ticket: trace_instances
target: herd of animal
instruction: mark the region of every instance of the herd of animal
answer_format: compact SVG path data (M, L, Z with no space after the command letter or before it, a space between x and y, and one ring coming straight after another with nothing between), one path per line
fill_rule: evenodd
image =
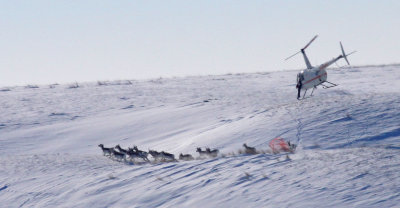
M128 149L122 148L119 144L114 147L107 148L102 144L97 145L102 149L103 155L115 160L120 161L130 162L136 164L140 163L161 162L174 162L179 161L175 157L175 155L164 151L159 152L154 150L149 150L148 152L141 150L136 146L133 146L133 148L128 147ZM199 158L213 158L217 157L219 153L219 149L213 149L207 148L203 149L199 147L195 151L199 153ZM243 144L244 149L244 153L249 154L256 154L258 153L254 147L250 147L245 144ZM181 153L178 159L184 161L189 161L196 159L190 154L183 154ZM149 154L153 158L153 162L149 160Z

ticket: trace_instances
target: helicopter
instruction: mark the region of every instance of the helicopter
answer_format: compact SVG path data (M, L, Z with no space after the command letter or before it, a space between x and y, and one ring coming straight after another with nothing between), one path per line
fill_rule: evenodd
M300 71L297 75L297 82L296 87L298 91L297 96L297 100L304 99L308 89L312 88L311 97L314 91L317 87L321 85L325 89L326 89L338 86L338 84L327 81L327 73L326 68L340 59L344 58L348 65L350 64L347 57L357 51L354 51L348 54L345 54L342 43L340 41L340 45L342 54L337 57L318 66L313 67L310 62L305 52L305 49L319 36L317 35L310 40L307 45L291 56L285 59L285 61L293 57L301 52L304 58L305 63L307 67L307 69ZM302 99L300 94L301 90L305 90Z

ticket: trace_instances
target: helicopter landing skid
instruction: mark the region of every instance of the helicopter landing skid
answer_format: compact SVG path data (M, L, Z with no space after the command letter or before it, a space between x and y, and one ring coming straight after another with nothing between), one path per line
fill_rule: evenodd
M303 100L304 100L314 97L310 95L311 96L308 96L304 97L304 96L301 98L296 99L300 101Z
M313 97L313 93L316 88L316 87L317 86L313 87L313 89L310 95L306 97L307 89L305 91L302 97L301 99L300 97L296 99L301 100L302 100Z
M326 85L324 85L322 82L320 85L322 85L324 90L325 89L326 89L338 86L338 84L330 83L332 82L325 81L324 83L329 83L329 85L324 84Z
M311 98L313 95L314 90L318 87L317 86L321 85L323 88L324 89L332 88L338 86L338 84L331 83L331 82L326 81L322 83L321 83L318 85L313 87L313 89L309 97L308 95L306 98L307 88L305 91L301 99L300 97L296 99L300 100L307 99L307 98ZM324 84L324 83L328 83L329 85Z

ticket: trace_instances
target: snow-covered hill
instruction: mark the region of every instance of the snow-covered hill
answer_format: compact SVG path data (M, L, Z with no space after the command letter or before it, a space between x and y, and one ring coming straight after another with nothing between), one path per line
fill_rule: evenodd
M67 85L4 88L0 93L0 206L11 207L399 207L400 200L400 66L388 66L330 70L328 80L338 83L338 87L326 90L318 89L312 98L297 102L294 83L297 71L161 79L145 81L112 81L105 85L94 83L79 84L79 88L71 88ZM195 147L220 148L221 157L191 161L155 164L131 165L113 161L103 156L99 146L100 142L109 147L119 144L123 147L136 145L141 149L163 150L177 155L182 152L198 156ZM244 142L261 150L268 150L268 142L278 135L299 145L296 153L289 156L268 154L250 155L236 154Z

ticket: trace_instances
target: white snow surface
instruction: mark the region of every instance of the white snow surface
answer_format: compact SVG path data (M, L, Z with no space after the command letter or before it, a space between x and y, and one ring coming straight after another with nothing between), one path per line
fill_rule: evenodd
M12 87L0 91L0 207L278 207L400 207L400 66L382 66L338 69L328 71L328 81L338 83L338 87L325 90L320 88L315 91L313 97L300 101L296 100L295 80L297 71L175 78L139 81L112 81L105 85L94 83L79 84L80 88L70 88L66 85L42 86L38 88ZM177 156L181 153L197 156L196 147L219 148L220 156L216 158L153 164L134 165L112 160L102 155L99 143L109 147L119 144L124 147L135 145L144 150L152 149L170 152ZM268 142L278 136L299 144L297 151L288 157L284 154L270 154L246 155L237 153L244 142L261 150L268 150Z

